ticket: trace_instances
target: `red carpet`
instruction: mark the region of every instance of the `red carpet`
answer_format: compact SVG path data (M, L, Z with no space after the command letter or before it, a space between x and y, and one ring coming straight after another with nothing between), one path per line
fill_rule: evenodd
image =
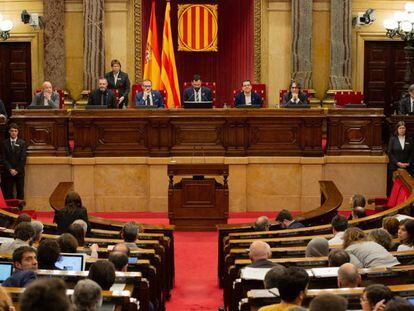
M171 294L171 299L166 306L167 311L185 311L201 310L216 311L220 305L223 305L222 292L218 287L217 274L217 232L175 232L175 248L176 278L175 287Z

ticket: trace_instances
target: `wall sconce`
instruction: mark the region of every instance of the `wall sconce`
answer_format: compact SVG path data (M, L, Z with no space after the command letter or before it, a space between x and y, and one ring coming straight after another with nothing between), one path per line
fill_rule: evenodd
M0 38L3 40L7 40L10 36L10 31L11 31L13 27L13 23L11 20L7 19L3 19L3 15L0 14Z

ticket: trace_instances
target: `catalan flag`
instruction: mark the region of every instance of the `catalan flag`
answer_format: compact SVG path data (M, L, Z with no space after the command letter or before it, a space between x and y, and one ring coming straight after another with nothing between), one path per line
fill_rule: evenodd
M218 33L218 24L217 5L197 4L185 4L181 5L178 5L178 50L181 51L200 52L217 51Z
M176 67L173 42L171 28L170 12L171 8L168 0L166 6L164 25L163 30L162 57L161 55L162 62L161 79L162 89L166 90L167 94L167 108L179 107L181 106L180 99L180 92L177 71Z
M159 90L161 86L161 61L159 51L158 39L157 26L155 12L155 0L152 0L152 6L148 34L145 55L144 73L143 78L152 80L152 89Z

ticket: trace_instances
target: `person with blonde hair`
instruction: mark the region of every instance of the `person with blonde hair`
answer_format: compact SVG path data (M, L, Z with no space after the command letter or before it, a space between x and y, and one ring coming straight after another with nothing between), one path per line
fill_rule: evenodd
M0 286L0 311L14 311L16 310L14 306L11 298L5 290L4 287Z
M343 241L344 239L343 247L348 254L349 254L351 259L351 263L360 268L385 267L391 267L399 264L398 260L391 254L382 246L374 241L370 241L362 230L356 227L352 227L345 230Z

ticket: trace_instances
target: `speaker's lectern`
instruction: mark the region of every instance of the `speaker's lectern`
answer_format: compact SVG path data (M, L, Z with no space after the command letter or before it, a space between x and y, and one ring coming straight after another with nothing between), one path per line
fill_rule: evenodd
M229 203L229 193L227 181L229 170L228 165L218 164L170 164L168 167L169 185L168 196L168 208L170 223L176 226L177 230L186 231L211 231L216 230L216 224L227 224ZM223 183L218 182L213 176L223 176ZM174 183L174 176L182 176L181 181Z

